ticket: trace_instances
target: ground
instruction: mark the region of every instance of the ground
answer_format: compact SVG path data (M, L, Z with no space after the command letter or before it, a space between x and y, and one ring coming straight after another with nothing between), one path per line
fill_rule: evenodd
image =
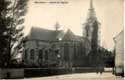
M45 77L31 78L25 78L25 80L124 80L124 78L119 76L115 76L110 72L105 72L101 74L91 73L78 73L63 75L53 76Z

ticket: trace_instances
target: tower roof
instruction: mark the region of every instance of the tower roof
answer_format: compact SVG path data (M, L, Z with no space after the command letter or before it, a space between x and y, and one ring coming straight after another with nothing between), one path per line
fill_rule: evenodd
M93 0L90 0L90 4L89 7L90 5L89 10L87 20L87 21L92 22L94 22L96 19L96 15L93 4Z

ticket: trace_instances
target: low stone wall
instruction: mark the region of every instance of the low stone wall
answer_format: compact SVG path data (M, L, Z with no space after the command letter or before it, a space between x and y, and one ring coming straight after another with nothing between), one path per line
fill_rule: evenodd
M96 69L92 67L78 67L74 68L31 68L17 69L1 69L0 72L0 76L1 74L0 78L3 79L8 79L17 78L21 78L36 77L51 76L56 75L68 74L75 73L85 73L92 72L96 72Z
M96 70L94 68L90 67L85 67L83 68L25 68L24 71L24 77L38 77L47 76L60 75L65 74L78 73L85 73L92 72L96 72Z
M16 78L24 78L24 69L1 69L0 72L0 78L3 79Z

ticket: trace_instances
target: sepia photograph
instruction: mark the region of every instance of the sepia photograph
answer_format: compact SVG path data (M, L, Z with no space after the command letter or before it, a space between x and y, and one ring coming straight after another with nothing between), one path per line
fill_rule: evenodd
M124 21L124 0L0 0L0 80L9 80L7 79L16 80L124 80Z

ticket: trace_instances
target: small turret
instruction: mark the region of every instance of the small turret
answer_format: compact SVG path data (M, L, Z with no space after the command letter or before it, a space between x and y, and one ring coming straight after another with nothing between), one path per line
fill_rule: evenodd
M56 31L58 31L60 27L59 23L57 21L55 25L56 26L54 26Z

